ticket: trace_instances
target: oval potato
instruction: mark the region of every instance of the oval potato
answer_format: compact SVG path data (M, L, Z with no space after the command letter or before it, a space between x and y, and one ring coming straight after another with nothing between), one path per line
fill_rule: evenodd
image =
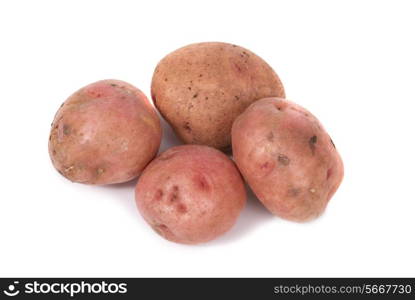
M58 111L53 121L49 139L49 153L53 164L60 173L71 181L89 184L110 184L128 181L138 176L151 159L156 155L160 145L162 133L160 122L155 110L146 97L140 90L125 82L117 80L102 80L83 87L68 98Z
M225 154L211 147L196 145L185 145L170 148L151 162L140 177L136 187L136 201L139 211L150 226L165 239L178 243L193 244L210 241L228 231L235 223L246 201L246 193L244 184L239 172L234 164Z
M292 102L278 98L266 98L255 102L242 114L236 119L232 129L232 142L234 159L240 171L260 201L274 214L286 219L297 221L305 221L315 218L323 212L328 202L339 186L343 177L343 164L339 154L333 142L320 123L310 112Z
M151 91L153 101L161 114L172 127L177 135L186 143L207 145L223 150L228 150L231 143L231 130L232 124L236 117L246 109L252 102L261 98L274 96L279 97L285 97L284 88L278 76L265 61L247 49L231 44L216 42L207 42L189 45L172 52L161 60L155 70L152 81Z

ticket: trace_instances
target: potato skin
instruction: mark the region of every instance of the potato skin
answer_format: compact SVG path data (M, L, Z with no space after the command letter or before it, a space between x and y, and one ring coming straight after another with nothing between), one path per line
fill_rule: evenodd
M83 87L68 98L62 105L56 114L52 126L49 139L49 153L54 167L65 177L74 182L99 185L125 182L138 176L151 159L156 155L160 145L162 133L160 122L155 110L146 97L140 90L125 82L117 80L102 80Z
M195 244L209 241L228 231L235 223L246 201L246 193L243 181L235 165L226 155L211 147L196 145L183 145L168 149L148 165L140 177L136 187L136 201L138 209L148 224L158 233L166 239L174 242L188 244Z
M339 186L343 177L343 164L333 142L320 123L310 112L292 102L278 98L266 98L255 102L242 114L236 119L232 129L232 142L234 159L243 176L261 202L274 214L286 219L300 222L310 220L320 215Z
M265 61L247 49L231 44L216 42L206 42L188 45L169 54L160 61L155 70L152 81L151 91L153 101L162 115L173 128L177 135L187 144L199 144L211 146L222 150L228 149L231 143L231 130L232 124L236 117L246 109L252 102L261 98L274 96L279 97L285 97L284 88L278 76Z

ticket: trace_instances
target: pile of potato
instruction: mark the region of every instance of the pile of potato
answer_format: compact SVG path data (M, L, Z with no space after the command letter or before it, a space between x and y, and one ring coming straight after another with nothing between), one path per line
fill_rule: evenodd
M164 238L178 243L193 244L209 241L228 231L235 223L246 202L245 181L268 210L281 218L302 222L320 216L343 179L343 163L333 142L317 118L304 108L286 99L284 89L278 76L266 62L247 49L227 43L209 42L189 45L170 53L159 62L153 74L151 94L155 107L185 145L173 147L157 156L162 137L162 130L159 117L153 105L140 90L128 83L117 80L102 80L83 87L68 98L59 109L53 121L49 139L49 153L53 164L60 174L74 182L103 185L129 181L140 175L135 191L137 207L148 224Z

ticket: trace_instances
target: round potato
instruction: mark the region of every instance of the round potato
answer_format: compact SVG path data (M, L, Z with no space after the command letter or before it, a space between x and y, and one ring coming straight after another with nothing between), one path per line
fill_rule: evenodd
M343 177L343 164L334 144L318 120L309 112L303 108L287 100L276 98L266 98L255 102L248 107L246 111L237 118L232 129L232 142L234 159L240 171L260 201L273 213L283 218L295 221L305 221L315 218L323 212L328 202L339 186Z
M171 53L161 60L155 70L152 81L151 91L153 101L161 114L172 127L177 135L186 143L207 145L223 150L228 150L231 143L231 129L234 119L248 107L252 102L261 98L274 96L279 97L285 97L284 88L278 76L265 61L247 49L231 44L216 42L206 42L186 46Z
M103 80L91 84L77 91L66 100L58 111L52 124L49 140L49 153L54 166L60 173L71 181L89 184L109 184L125 182L137 176L157 153L161 141L162 131L159 118L154 109L146 97L140 90L125 82L116 80Z
M185 145L170 148L149 164L140 177L136 187L136 201L139 211L150 226L163 237L174 242L188 244L195 244L209 241L228 231L236 221L246 201L246 193L243 181L234 163L223 153L211 147L196 145Z

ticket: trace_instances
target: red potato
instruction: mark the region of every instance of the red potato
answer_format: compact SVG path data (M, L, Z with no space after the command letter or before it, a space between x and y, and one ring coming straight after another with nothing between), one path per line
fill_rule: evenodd
M53 164L60 173L71 181L90 184L110 184L128 181L138 176L144 168L157 153L161 142L162 132L160 121L153 107L146 97L140 90L125 82L117 80L103 80L91 84L77 91L66 100L58 111L53 122L49 139L49 153Z
M292 102L279 98L266 98L257 101L250 105L244 113L239 116L233 124L232 135L233 156L240 171L260 201L274 214L286 219L296 221L305 221L315 218L324 211L328 202L339 186L343 177L343 164L340 156L333 142L320 123L310 112Z
M187 145L170 148L149 164L140 177L136 187L136 201L138 209L146 221L155 231L168 240L179 243L192 244L210 241L228 231L235 223L246 201L246 193L243 181L233 162L225 155L216 149L205 146L195 145Z
M160 61L156 68L152 79L151 90L153 102L166 121L170 124L177 135L185 144L197 144L211 146L225 151L229 150L231 142L231 129L233 121L241 113L254 101L266 97L285 97L284 87L275 71L261 58L249 50L239 46L220 42L205 42L185 46L169 54Z

